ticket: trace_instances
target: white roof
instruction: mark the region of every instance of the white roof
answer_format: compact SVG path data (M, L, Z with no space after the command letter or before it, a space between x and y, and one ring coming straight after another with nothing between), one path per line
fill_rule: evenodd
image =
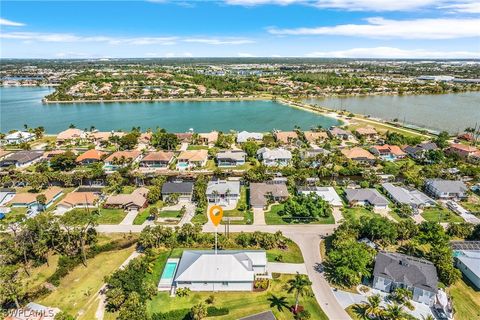
M420 191L415 189L413 190L408 190L402 187L396 186L390 183L385 183L381 185L390 195L392 197L398 202L403 204L414 205L425 205L430 204L432 205L436 203L435 201Z
M237 134L237 142L239 142L239 143L248 141L248 139L261 140L263 139L263 134L261 133L253 132L243 131Z
M457 257L462 263L469 268L471 272L480 277L480 251L476 251L462 250L458 256Z
M5 140L23 139L27 139L32 137L35 136L33 133L22 131L19 131L12 133L5 136Z
M219 194L223 194L227 193L227 189L231 194L240 194L240 183L241 182L237 181L215 180L217 181L209 181L207 187L206 194L212 194L215 190Z
M331 204L333 206L342 206L342 202L341 199L333 187L303 187L299 188L299 193L302 194L309 195L307 194L313 193L320 197Z
M254 280L255 272L252 266L266 266L267 260L265 251L218 251L217 255L213 250L206 250L204 251L184 251L175 276L175 281L198 282L242 282Z
M263 159L271 160L282 159L290 159L293 157L292 156L291 152L283 148L271 149L264 147L257 151L257 155L261 154Z

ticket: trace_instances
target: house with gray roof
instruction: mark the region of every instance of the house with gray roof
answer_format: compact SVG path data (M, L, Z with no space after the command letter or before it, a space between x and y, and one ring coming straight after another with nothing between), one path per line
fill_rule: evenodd
M438 146L433 142L425 142L427 143L422 143L415 146L407 146L402 150L405 152L412 158L418 160L423 160L425 157L427 152L431 150L437 150Z
M208 182L206 193L207 199L209 203L220 205L229 205L238 201L240 197L240 181L222 180L213 180Z
M231 150L233 151L229 151L219 152L216 157L217 159L217 163L218 167L232 167L239 166L245 164L246 156L247 155L244 151L238 150Z
M193 182L175 181L171 182L167 182L162 185L162 191L161 189L162 198L165 202L171 194L178 194L179 201L190 201L192 200L194 184Z
M18 168L21 168L29 166L42 160L43 155L43 151L28 151L24 150L9 154L5 158L0 161L0 167L7 167L14 166Z
M183 253L174 276L173 286L177 288L188 288L192 291L252 291L254 282L257 275L262 275L267 274L267 263L266 252L262 250L219 250L216 254L214 250L185 250Z
M260 141L263 139L263 135L262 133L252 132L243 131L237 134L237 142L239 143L243 143L249 141Z
M366 188L364 189L346 189L345 194L346 198L351 206L360 205L364 206L366 205L370 205L374 207L374 209L387 209L389 203L387 199L379 193L376 189L370 188Z
M449 180L434 179L430 179L425 181L425 191L429 194L435 198L440 199L463 199L467 197L467 193L468 189L466 185L461 181Z
M275 320L277 319L271 310L270 310L268 311L267 311L255 314L245 317L238 319L241 320Z
M414 301L429 305L433 305L435 297L438 291L438 280L436 267L429 261L422 259L398 253L381 251L377 255L375 261L375 265L373 273L373 288L386 292L391 292L397 288L405 288L412 291Z
M455 252L455 259L457 268L476 286L476 288L480 289L480 250L460 250Z
M421 191L414 189L407 189L403 187L393 185L392 183L383 183L382 186L385 191L391 200L397 204L405 204L410 205L414 209L419 209L436 205L436 202Z
M266 208L269 203L285 201L289 195L288 189L285 183L275 183L274 181L270 181L265 183L251 183L250 186L249 200L250 204L253 208Z
M292 155L290 151L282 148L271 149L264 147L257 151L257 157L264 165L269 166L280 166L280 167L289 165L292 159Z

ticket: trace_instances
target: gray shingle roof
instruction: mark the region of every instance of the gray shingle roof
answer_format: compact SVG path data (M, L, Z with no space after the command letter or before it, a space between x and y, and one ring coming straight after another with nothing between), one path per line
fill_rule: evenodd
M449 180L431 179L426 181L426 184L429 185L438 191L444 193L465 193L468 189L465 184L461 181Z
M167 182L163 184L162 189L162 194L166 194L181 193L183 194L188 193L192 193L193 191L193 182Z
M272 312L273 311L267 311L241 318L238 320L276 320L276 318Z
M420 191L416 190L408 190L402 187L396 186L390 183L383 183L382 186L391 197L397 202L403 204L413 205L415 206L431 204L432 206L436 202Z
M394 282L403 283L411 287L419 288L431 292L438 292L437 286L438 282L436 267L432 263L426 260L413 257L399 253L385 252L382 251L377 254L375 262L375 266L373 274L375 276L393 280Z
M368 201L371 205L381 206L388 205L388 200L384 197L375 189L369 188L364 189L346 189L345 194L348 201Z
M8 162L6 161L11 162L26 163L34 160L39 158L43 155L43 151L19 151L14 153L7 156L3 161Z
M288 197L289 193L286 184L278 183L250 183L250 204L253 206L265 206L267 203L267 199L266 195L270 193L275 197Z

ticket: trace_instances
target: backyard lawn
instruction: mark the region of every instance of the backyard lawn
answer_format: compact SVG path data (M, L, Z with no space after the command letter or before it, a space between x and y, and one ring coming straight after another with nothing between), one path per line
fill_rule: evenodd
M188 145L187 150L208 150L209 148L208 146L202 145Z
M464 220L459 216L453 212L445 208L441 207L435 207L431 208L428 208L424 209L423 213L421 214L424 219L428 221L439 222L463 222Z
M461 279L453 285L448 288L447 292L453 300L453 304L455 312L455 319L480 319L480 290L475 289L471 283L469 283L468 279Z
M370 218L376 216L377 214L364 208L365 207L358 207L346 208L342 208L342 213L346 221L347 220L352 220L357 219Z
M275 204L270 207L270 210L265 212L265 220L267 225L280 225L300 223L303 224L332 224L336 221L334 221L333 214L326 218L321 218L314 220L308 220L296 218L292 218L288 216L282 216L278 213L283 210L283 204Z

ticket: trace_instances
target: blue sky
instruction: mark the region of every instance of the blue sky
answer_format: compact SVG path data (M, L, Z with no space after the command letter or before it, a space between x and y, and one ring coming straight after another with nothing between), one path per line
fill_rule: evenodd
M389 58L480 58L480 2L475 0L241 0L195 1L154 0L142 1L0 1L0 58L74 58L137 57L246 57L250 56Z

